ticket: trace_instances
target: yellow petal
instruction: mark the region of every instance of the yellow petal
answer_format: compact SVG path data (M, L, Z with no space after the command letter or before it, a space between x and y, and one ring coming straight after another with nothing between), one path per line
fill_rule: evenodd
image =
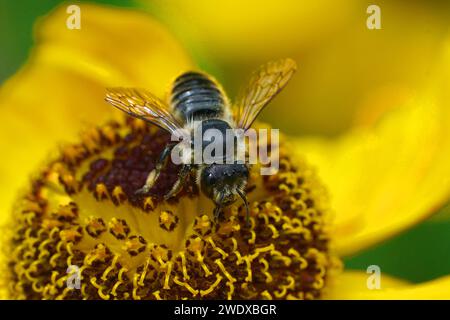
M323 298L328 299L357 300L388 299L412 300L417 299L421 300L432 299L450 299L450 276L440 278L427 282L419 284L408 284L407 282L382 274L381 273L380 289L368 289L367 282L370 275L363 272L353 271L348 271L333 279Z
M287 51L297 51L304 48L306 44L311 45L345 27L352 14L356 12L355 0L351 0L340 3L330 0L320 0L300 3L295 0L285 0L281 2L272 0L261 1L255 0L240 1L236 0L214 0L207 3L203 0L193 0L189 1L177 0L168 1L160 0L141 0L140 2L168 24L185 39L189 40L191 46L209 53L213 58L235 63L244 61L249 62L257 60L271 59Z
M386 1L379 4L381 11L381 30L369 30L366 25L368 1L345 1L321 0L317 1L271 0L260 1L256 0L210 0L206 5L204 0L185 1L181 0L139 0L149 5L151 11L169 24L174 31L204 60L222 70L227 92L237 91L253 69L266 60L287 57L295 59L299 67L297 73L283 91L261 115L262 119L290 134L319 133L334 134L341 133L353 125L354 119L359 112L359 106L372 100L374 92L391 90L396 99L402 99L403 94L421 87L423 83L428 81L429 69L435 61L442 39L448 31L449 10L437 2Z
M334 232L334 243L339 254L348 255L393 235L423 220L445 204L450 196L450 107L449 103L450 79L450 45L448 45L443 58L439 64L439 72L435 73L430 88L420 97L413 98L409 102L385 115L375 126L357 128L336 140L326 140L321 138L299 139L296 151L305 154L310 161L317 166L321 176L331 192L333 210L336 212L336 226Z
M65 27L68 16L65 5L52 14L50 18L38 28L37 39L39 44L35 57L42 63L57 65L102 82L102 84L144 87L150 90L156 95L161 96L166 92L171 79L187 68L191 67L191 60L181 46L164 27L145 13L126 9L116 9L86 4L81 4L81 30L71 30Z
M60 7L41 23L37 27L37 43L27 64L0 89L0 114L2 121L0 132L0 144L2 148L2 159L0 163L0 224L7 215L19 186L25 185L29 175L44 159L57 142L65 141L73 138L86 123L98 123L111 116L112 107L104 102L105 86L138 86L146 88L161 96L174 76L191 66L189 58L172 36L159 24L146 14L127 10L81 4L81 30L71 30L66 27L66 6Z

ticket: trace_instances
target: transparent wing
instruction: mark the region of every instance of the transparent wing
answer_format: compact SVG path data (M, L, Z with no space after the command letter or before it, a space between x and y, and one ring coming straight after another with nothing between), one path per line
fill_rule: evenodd
M237 127L246 130L250 127L258 115L262 110L282 89L285 86L296 70L297 66L294 60L288 58L275 61L272 61L260 67L252 76L247 86L241 92L237 99L234 111L234 117Z
M114 106L130 115L156 125L174 135L178 130L182 130L182 124L168 109L165 103L149 92L142 89L130 88L108 88L105 100Z

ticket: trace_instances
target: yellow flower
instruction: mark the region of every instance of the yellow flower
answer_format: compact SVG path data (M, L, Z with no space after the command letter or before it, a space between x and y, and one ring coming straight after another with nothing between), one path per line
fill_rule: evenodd
M284 145L280 145L281 169L277 175L265 179L252 173L249 181L250 227L244 224L245 215L242 206L229 206L217 226L211 219L212 205L192 184L175 201L161 202L160 197L174 181L176 174L174 167L165 172L150 196L138 197L135 192L144 182L167 138L162 132L140 121L114 116L103 100L106 87L119 85L145 87L162 97L173 76L193 67L184 52L159 25L143 14L83 5L82 31L65 29L66 13L60 8L39 27L38 45L28 66L6 84L1 93L2 110L11 118L8 137L13 135L25 143L12 149L11 160L1 164L5 174L12 168L21 168L13 180L32 179L16 201L4 234L7 266L4 288L10 298L90 299L251 298L319 298L332 262L328 251L327 210L326 196L313 171L302 161L291 162ZM40 121L22 116L35 110L34 102L46 104L39 112ZM44 156L58 141L71 140L75 142L62 145L42 164ZM67 282L79 273L81 280L79 290L68 287ZM16 131L19 121L29 121L29 130ZM8 192L4 187L4 203L12 204ZM118 16L126 28L115 26ZM82 119L89 119L90 125L81 126ZM80 129L82 133L78 140L74 133ZM49 69L55 78L48 78ZM25 180L14 183L26 185Z
M283 146L280 146L281 170L275 175L265 178L254 172L249 180L250 226L245 225L245 211L242 205L234 205L226 209L216 225L212 219L213 205L195 188L195 181L190 181L178 198L165 202L160 201L177 178L177 172L173 166L164 172L150 196L135 196L135 190L142 186L149 171L153 169L158 156L168 137L159 130L155 130L139 120L127 119L91 129L82 136L81 142L64 147L56 160L44 167L31 183L31 188L17 203L9 232L11 236L8 260L10 267L8 280L10 297L30 299L168 299L201 298L209 299L300 298L312 299L320 296L332 263L329 256L325 196L313 172L302 162L292 163ZM79 290L68 288L66 284L78 271L81 279ZM71 272L66 271L70 266L78 266Z
M262 115L263 119L270 119L271 123L291 134L333 134L342 133L356 123L367 122L384 110L396 107L429 82L430 71L437 61L436 56L448 31L449 10L444 3L406 3L402 1L386 1L378 4L381 11L381 30L369 30L366 25L368 2L354 0L340 1L327 0L311 1L281 0L267 0L263 2L255 0L211 0L206 4L204 0L183 1L141 0L142 4L166 23L187 46L201 62L220 71L229 91L238 89L241 83L253 66L277 57L290 57L297 61L300 70L290 85L297 90L288 90L275 101ZM292 114L294 107L296 117Z
M299 71L288 89L261 115L287 132L294 134L315 134L316 136L299 139L299 147L295 150L317 167L320 176L330 191L335 218L334 244L340 255L350 255L399 232L425 219L427 214L438 211L448 200L448 169L445 164L448 158L448 92L449 81L448 26L449 12L444 4L392 1L380 3L382 30L370 30L365 27L367 3L360 1L337 2L330 0L302 2L286 0L280 1L210 1L207 6L203 1L151 1L141 0L154 14L167 23L180 37L185 38L190 50L200 57L207 56L206 64L225 71L224 80L232 89L239 86L240 80L254 63L280 56L293 57L299 63ZM330 139L316 134L329 136L344 133L342 137Z
M450 187L448 157L450 152L448 95L450 56L449 44L443 49L439 72L428 91L383 118L377 125L357 128L338 140L327 141L322 138L294 138L290 149L282 139L280 146L282 165L279 173L267 179L252 175L250 182L256 187L250 192L252 223L250 227L244 227L242 210L237 205L229 208L216 227L209 218L211 207L194 188L185 190L179 200L161 204L156 197L134 198L132 192L144 179L164 141L164 136L139 121L124 120L103 102L104 88L111 86L133 86L146 88L163 97L172 77L194 66L181 47L160 25L144 14L129 11L82 5L83 19L81 31L65 29L65 8L59 9L41 24L37 36L38 43L27 65L3 86L0 92L0 108L4 122L1 144L8 150L8 157L2 159L1 221L10 227L1 246L10 250L7 282L1 288L9 297L20 298L194 298L450 298L449 279L445 278L413 287L398 280L383 277L383 291L369 291L366 286L366 275L345 272L338 276L334 254L350 254L384 239L424 219L449 198ZM72 264L80 266L82 278L81 290L70 290L64 285L68 278L67 267ZM329 209L326 193L309 165L302 160L303 155L315 166L330 192L335 218L330 232ZM161 194L174 178L173 168L168 173L157 191ZM56 143L75 141L50 154ZM19 189L26 185L31 175L31 181L18 200L14 200ZM9 219L13 203L14 220Z

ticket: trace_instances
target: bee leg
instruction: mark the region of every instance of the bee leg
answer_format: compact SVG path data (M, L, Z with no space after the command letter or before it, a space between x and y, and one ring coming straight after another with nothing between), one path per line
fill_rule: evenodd
M184 185L189 174L191 170L191 166L189 165L183 165L178 174L178 178L177 180L174 184L171 189L164 197L165 201L166 200L178 194L181 190Z
M148 175L145 183L144 186L139 189L134 193L138 194L147 194L154 184L160 175L161 171L167 164L167 160L173 148L174 148L176 144L172 143L165 146L165 147L161 153L155 167Z
M222 210L222 202L224 197L224 193L219 193L219 197L217 203L216 201L216 206L213 213L214 214L214 218L216 225L218 222L218 221L220 214Z
M250 221L249 216L250 218L249 212L249 208L248 201L246 196L243 192L238 189L236 191L240 197L243 201L246 209L246 225L249 226L250 226Z
M218 222L218 221L220 214L222 210L222 206L220 205L216 205L215 209L214 210L214 218L216 225Z

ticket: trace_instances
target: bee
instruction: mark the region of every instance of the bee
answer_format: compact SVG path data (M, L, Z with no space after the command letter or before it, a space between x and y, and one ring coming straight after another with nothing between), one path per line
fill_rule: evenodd
M292 76L296 69L296 63L291 58L267 62L254 72L248 84L243 89L232 106L221 85L211 76L203 72L189 71L178 76L171 86L169 103L167 104L151 93L142 89L130 88L108 88L105 100L112 105L132 116L157 126L167 131L171 134L175 134L181 130L193 135L200 123L203 131L209 128L216 129L223 133L229 129L237 129L248 130L264 107L282 90ZM195 172L200 190L215 203L214 216L217 221L223 208L235 202L238 197L243 201L246 209L247 224L249 220L249 208L245 190L249 176L249 164L236 161L231 163L194 164L182 164L178 174L178 178L168 193L164 196L166 200L177 195L182 188L191 172ZM161 153L154 170L149 173L144 186L136 191L137 194L147 194L157 180L162 170L166 165L175 143L168 143ZM210 141L202 140L202 148L206 147Z

